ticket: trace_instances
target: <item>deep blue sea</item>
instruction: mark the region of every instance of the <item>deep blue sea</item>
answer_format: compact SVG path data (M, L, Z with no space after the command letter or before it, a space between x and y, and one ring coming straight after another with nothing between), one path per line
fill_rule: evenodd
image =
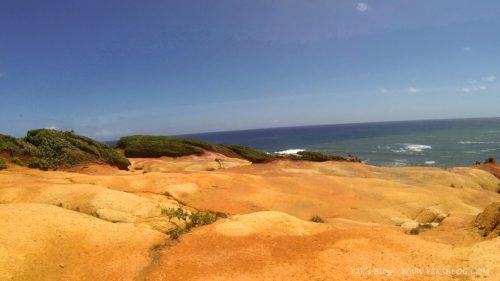
M356 156L368 164L383 166L438 166L442 167L461 166L470 166L476 161L483 161L489 157L500 159L500 118L485 118L483 119L467 119L408 121L311 126L293 127L236 131L209 133L189 135L191 137L215 143L244 145L267 152L276 152L299 149L331 153L346 156L350 154Z

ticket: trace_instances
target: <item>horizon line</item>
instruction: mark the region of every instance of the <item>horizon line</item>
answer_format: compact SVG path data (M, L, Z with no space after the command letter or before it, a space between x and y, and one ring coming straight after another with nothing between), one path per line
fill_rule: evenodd
M398 120L371 121L350 122L344 123L332 123L316 124L300 125L296 125L277 127L252 128L248 129L227 130L215 131L202 132L196 133L174 134L170 136L186 136L201 135L223 133L235 132L254 131L262 130L285 129L290 128L313 127L331 126L344 125L349 125L370 124L389 123L406 122L429 121L435 121L458 120L486 119L500 119L500 116L492 116L488 117L472 117L450 118L438 118L420 119Z

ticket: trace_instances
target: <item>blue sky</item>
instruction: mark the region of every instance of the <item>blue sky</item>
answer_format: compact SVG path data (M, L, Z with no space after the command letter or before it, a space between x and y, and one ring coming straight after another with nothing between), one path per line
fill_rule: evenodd
M0 133L22 136L29 129L45 127L68 129L102 140L114 139L118 136L139 133L174 134L299 125L440 118L498 116L500 100L500 1L421 0L407 1L294 0L140 1L71 0L49 1L4 0L0 2Z

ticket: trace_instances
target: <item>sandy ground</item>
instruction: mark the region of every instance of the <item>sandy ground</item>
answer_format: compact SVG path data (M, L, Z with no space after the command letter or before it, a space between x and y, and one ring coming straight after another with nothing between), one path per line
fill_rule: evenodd
M131 159L132 168L130 172L119 171L105 166L85 166L69 171L46 172L18 167L0 171L0 280L415 280L500 280L500 238L486 239L480 236L474 226L474 218L489 204L500 200L498 179L486 171L470 168L457 168L446 170L435 168L382 168L355 163L337 162L318 163L281 161L256 166L237 159L220 159L218 154L199 157L144 159ZM196 210L220 212L228 216L210 225L198 227L174 242L167 234L177 224L161 214L163 209L178 207L192 211ZM308 221L314 214L323 218L326 223L315 223Z

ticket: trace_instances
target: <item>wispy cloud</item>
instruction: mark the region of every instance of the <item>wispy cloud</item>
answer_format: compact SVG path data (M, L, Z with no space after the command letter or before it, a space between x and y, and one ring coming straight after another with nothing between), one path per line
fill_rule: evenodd
M58 130L58 127L51 125L53 126L48 126L44 128L46 129Z
M380 88L379 91L380 93L385 94L389 93L389 90L388 90L384 88Z
M364 12L368 10L369 8L369 7L366 3L360 2L358 4L357 2L356 9L356 10L360 12Z
M413 87L408 87L410 88L401 89L397 89L379 88L378 91L379 93L384 94L400 94L417 93L422 91L422 89Z
M473 84L471 85L477 84L482 81L483 82L493 83L494 82L498 79L497 78L495 75L492 74L488 76L484 76L479 78L475 78L469 79L466 81L468 84Z
M461 90L461 91L467 93L475 92L484 91L488 89L488 87L483 85L476 85L478 86L464 87Z
M482 79L483 81L492 82L496 81L496 76L494 75L489 75L491 76L483 77Z
M472 51L472 48L468 46L464 46L466 47L463 47L463 51L468 52Z

